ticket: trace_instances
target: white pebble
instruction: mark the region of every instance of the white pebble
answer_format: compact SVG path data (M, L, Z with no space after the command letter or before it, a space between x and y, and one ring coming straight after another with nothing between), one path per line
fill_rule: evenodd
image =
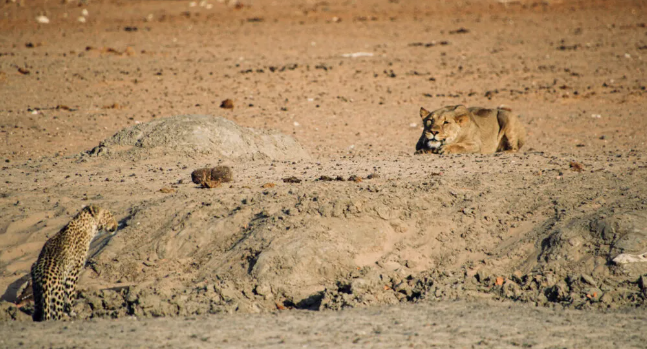
M44 24L46 24L50 23L50 19L49 21L48 17L42 15L35 18L38 23Z
M86 22L86 18L82 16L81 16L77 18L77 21L81 23L85 23Z
M591 117L594 118L599 118L597 119L601 118L601 115L599 114L592 114Z
M82 15L84 16L88 16L89 14L88 10L87 9L83 9L82 11Z

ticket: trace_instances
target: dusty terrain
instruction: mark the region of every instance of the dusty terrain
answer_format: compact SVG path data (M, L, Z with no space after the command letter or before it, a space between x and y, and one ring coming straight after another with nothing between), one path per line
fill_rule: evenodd
M153 329L149 337L137 336L142 346L202 346L160 334L169 328L197 325L190 338L211 338L221 346L298 345L326 346L356 342L371 346L417 345L426 346L639 347L647 338L638 325L644 324L647 294L647 263L614 264L617 255L647 253L647 120L644 114L646 96L647 6L641 1L328 1L252 1L236 5L223 2L111 1L24 4L19 1L0 4L0 154L3 160L0 188L0 319L30 321L31 302L20 297L41 246L84 205L92 202L109 208L121 222L116 235L97 238L81 280L74 324L3 323L3 345L89 345L82 337L91 330L105 346L115 346L126 338L105 328ZM412 155L421 130L418 109L457 105L512 108L529 132L526 146L518 154L474 155ZM192 170L219 165L231 166L235 181L206 190L191 182ZM412 334L445 336L437 341L406 341ZM411 330L392 326L400 316ZM46 338L30 335L42 329L53 335ZM244 335L249 327L259 329L256 336ZM212 334L217 323L226 325L216 336ZM41 14L49 18L46 24L35 21Z

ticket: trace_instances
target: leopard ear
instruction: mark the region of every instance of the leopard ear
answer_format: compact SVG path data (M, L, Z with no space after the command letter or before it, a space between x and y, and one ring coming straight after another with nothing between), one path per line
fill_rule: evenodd
M97 216L98 213L100 209L99 208L99 207L93 204L91 204L87 206L86 205L85 210L86 210L93 216Z
M428 111L422 107L420 109L420 117L423 119L430 115L432 113Z

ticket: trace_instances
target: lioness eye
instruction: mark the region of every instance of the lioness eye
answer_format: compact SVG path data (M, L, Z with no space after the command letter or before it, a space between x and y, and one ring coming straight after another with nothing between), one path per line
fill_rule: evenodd
M443 125L444 124L449 124L449 121L444 121Z

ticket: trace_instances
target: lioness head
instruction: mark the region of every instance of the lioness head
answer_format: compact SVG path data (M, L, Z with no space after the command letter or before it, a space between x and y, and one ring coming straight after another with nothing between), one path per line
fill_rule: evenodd
M426 140L426 147L433 150L437 149L444 145L451 144L455 141L463 127L470 121L469 114L469 110L462 104L457 106L449 106L430 112L423 108L420 109L420 115L423 120L423 127L424 125L423 135Z

